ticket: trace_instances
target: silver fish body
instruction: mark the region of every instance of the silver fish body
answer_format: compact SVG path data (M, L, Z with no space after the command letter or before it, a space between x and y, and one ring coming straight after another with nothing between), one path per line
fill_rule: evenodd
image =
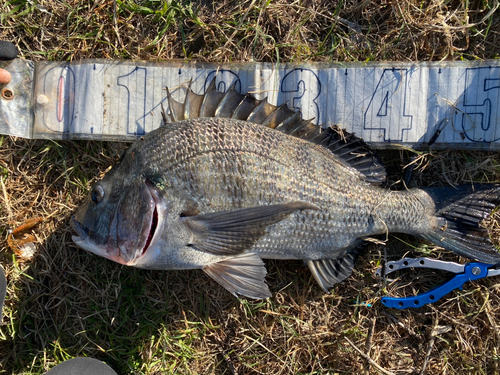
M266 269L261 259L304 259L319 284L326 290L349 276L354 265L353 249L366 238L390 232L408 233L430 240L460 254L488 262L499 261L500 257L479 224L497 204L499 187L495 185L483 185L472 191L472 187L461 187L454 191L446 189L414 189L403 191L391 191L377 186L380 169L375 158L361 156L362 168L356 168L358 147L349 152L350 158L318 143L324 142L325 136L315 130L314 137L320 140L302 139L291 131L282 131L248 121L231 118L202 117L167 123L134 143L126 152L118 165L93 187L87 200L72 220L73 227L80 236L74 236L74 242L80 247L123 264L149 269L171 270L201 268L232 293L255 298L265 298L271 295L265 281ZM294 129L312 129L310 124L301 121ZM171 100L169 116L176 116L175 105Z

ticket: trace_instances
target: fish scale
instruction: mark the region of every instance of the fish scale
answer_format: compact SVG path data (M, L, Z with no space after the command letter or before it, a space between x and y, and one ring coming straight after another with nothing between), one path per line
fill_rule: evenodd
M486 230L479 225L499 202L500 189L498 185L481 185L452 188L432 188L392 191L379 187L385 178L385 172L379 161L363 141L335 126L323 128L315 125L284 105L278 106L236 92L233 87L225 93L216 92L213 80L205 94L197 95L188 86L183 103L176 102L167 89L169 110L163 113L164 125L135 142L125 153L119 164L94 185L87 200L72 219L72 226L79 235L72 238L79 247L123 264L149 269L202 269L233 294L265 299L271 294L265 282L266 269L262 259L303 259L321 287L327 290L350 275L354 266L355 249L365 238L395 232L411 234L431 241L459 254L488 263L499 263L500 256L489 240ZM226 117L188 118L202 114Z
M168 125L155 137L164 137L163 148L141 147L144 159L165 166L164 173L170 175L174 186L199 202L199 212L221 211L294 201L308 201L329 212L329 217L339 218L332 221L318 221L313 219L317 212L297 212L277 224L279 231L271 225L268 232L281 236L288 232L287 240L273 247L275 237L271 235L260 240L247 252L255 252L265 258L273 257L302 258L307 255L312 259L319 259L336 248L339 255L359 240L359 236L371 236L393 230L392 226L406 221L405 210L393 210L394 206L403 207L412 200L398 198L406 193L389 192L361 181L357 173L341 164L328 162L333 157L322 149L302 140L298 145L297 140L259 126L230 119L185 120L176 124L173 134ZM222 183L221 175L230 178L233 167L224 170L223 165L239 166L247 183L232 186ZM179 142L178 137L192 146L181 148L179 153L173 155L166 151ZM313 197L304 193L310 186L314 186L316 192ZM244 201L238 199L235 189L242 192L247 197ZM307 241L298 241L298 233L308 234ZM148 163L144 163L146 174L155 173L156 169L148 170ZM257 248L266 241L264 254ZM395 196L389 200L383 197L388 193ZM365 215L361 214L359 207L364 207ZM281 255L286 248L286 255Z

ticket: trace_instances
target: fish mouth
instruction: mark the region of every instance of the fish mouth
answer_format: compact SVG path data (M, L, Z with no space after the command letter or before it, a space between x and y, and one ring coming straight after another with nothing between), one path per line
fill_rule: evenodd
M71 218L71 223L70 223L73 230L79 234L79 236L72 236L72 240L80 242L85 240L89 234L90 230L84 225L82 223L78 222L74 214Z
M75 215L72 215L70 224L72 228L79 235L73 235L72 238L73 242L79 247L90 252L110 259L120 263L123 263L119 258L110 254L106 250L106 246L99 245L93 241L92 241L89 228L88 228L77 220Z
M79 235L73 235L72 238L73 242L79 247L97 255L102 256L115 261L119 263L124 263L119 257L109 254L106 249L106 246L99 245L92 241L89 235L91 231L85 226L77 220L75 216L72 216L71 221L71 226Z
M137 260L146 254L146 252L156 244L161 234L164 222L165 207L162 203L162 200L158 192L150 182L146 179L145 184L151 196L153 208L147 216L146 223L149 223L144 228L141 235L141 241L137 248L136 255L132 261L128 262L129 265L135 264Z
M148 232L146 242L141 252L140 256L144 255L144 254L151 245L153 239L156 233L157 228L158 224L158 211L155 203L151 221Z

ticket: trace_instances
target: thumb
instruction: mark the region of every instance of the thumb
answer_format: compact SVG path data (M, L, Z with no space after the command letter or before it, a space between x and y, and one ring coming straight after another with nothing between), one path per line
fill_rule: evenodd
M5 84L9 83L11 79L11 75L7 70L1 69L0 70L0 84Z

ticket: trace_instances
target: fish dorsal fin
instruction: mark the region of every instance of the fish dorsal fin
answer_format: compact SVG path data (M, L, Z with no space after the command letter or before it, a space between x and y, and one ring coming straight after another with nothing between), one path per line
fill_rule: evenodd
M361 173L366 181L376 185L383 183L386 179L386 170L382 162L363 140L335 125L324 129L316 126L314 130L308 130L301 138L305 139L323 146L330 150L333 153L343 162L349 166L354 168Z
M240 295L255 299L264 299L272 296L265 281L265 277L267 273L265 266L261 258L254 254L244 254L219 262L213 263L203 267L203 271L205 272L216 281L235 296Z
M363 140L337 126L324 127L313 124L312 120L304 120L300 111L296 111L289 108L286 102L279 106L268 103L267 98L261 100L248 93L244 95L237 92L235 81L225 93L217 91L214 77L203 95L195 94L191 89L191 80L188 86L181 86L186 91L183 102L175 101L167 87L168 110L165 116L170 123L190 118L205 117L212 117L231 118L253 122L320 145L326 148L336 155L339 160L348 166L357 169L364 177L366 181L378 185L386 180L386 172L382 163Z
M348 253L342 257L335 259L323 259L306 261L308 266L315 279L322 288L327 292L336 284L341 282L351 275L354 265L355 258L353 254Z

